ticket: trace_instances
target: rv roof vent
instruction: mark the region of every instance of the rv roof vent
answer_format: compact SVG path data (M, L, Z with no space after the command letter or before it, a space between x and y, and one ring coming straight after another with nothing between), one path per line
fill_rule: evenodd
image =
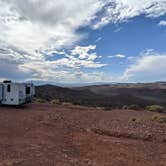
M4 80L3 83L11 83L13 81L9 80Z

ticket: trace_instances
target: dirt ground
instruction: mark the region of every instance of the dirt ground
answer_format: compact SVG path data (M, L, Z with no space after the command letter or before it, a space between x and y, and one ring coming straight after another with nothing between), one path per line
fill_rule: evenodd
M0 107L0 166L80 166L166 166L166 124L159 123L151 120L153 113L145 111L121 110L105 111L96 109L77 106L63 105L57 105L34 103L20 108L4 107Z

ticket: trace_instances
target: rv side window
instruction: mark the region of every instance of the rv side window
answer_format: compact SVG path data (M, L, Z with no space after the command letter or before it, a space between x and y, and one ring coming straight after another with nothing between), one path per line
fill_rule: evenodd
M26 94L30 94L30 87L26 87Z
M7 85L7 92L11 92L11 86L9 85Z

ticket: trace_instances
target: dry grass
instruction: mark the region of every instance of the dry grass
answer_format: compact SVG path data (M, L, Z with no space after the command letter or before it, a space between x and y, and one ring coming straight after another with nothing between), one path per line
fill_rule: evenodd
M164 107L163 107L159 105L149 105L151 106L147 106L146 109L147 111L158 112L163 112L164 111Z
M155 114L152 116L152 120L155 121L156 121L160 123L166 123L166 116L164 115L159 114Z

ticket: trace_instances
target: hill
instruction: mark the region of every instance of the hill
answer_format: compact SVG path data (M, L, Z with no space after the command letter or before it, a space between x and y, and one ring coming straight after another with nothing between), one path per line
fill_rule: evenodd
M164 82L157 82L159 83L137 84L123 84L101 85L96 85L81 87L76 87L68 88L60 87L52 85L47 85L37 86L36 89L36 97L39 98L49 101L56 99L60 100L62 102L70 102L74 104L86 105L89 106L112 107L121 107L125 105L132 105L134 104L143 107L147 105L158 104L164 106L166 106L166 83Z

